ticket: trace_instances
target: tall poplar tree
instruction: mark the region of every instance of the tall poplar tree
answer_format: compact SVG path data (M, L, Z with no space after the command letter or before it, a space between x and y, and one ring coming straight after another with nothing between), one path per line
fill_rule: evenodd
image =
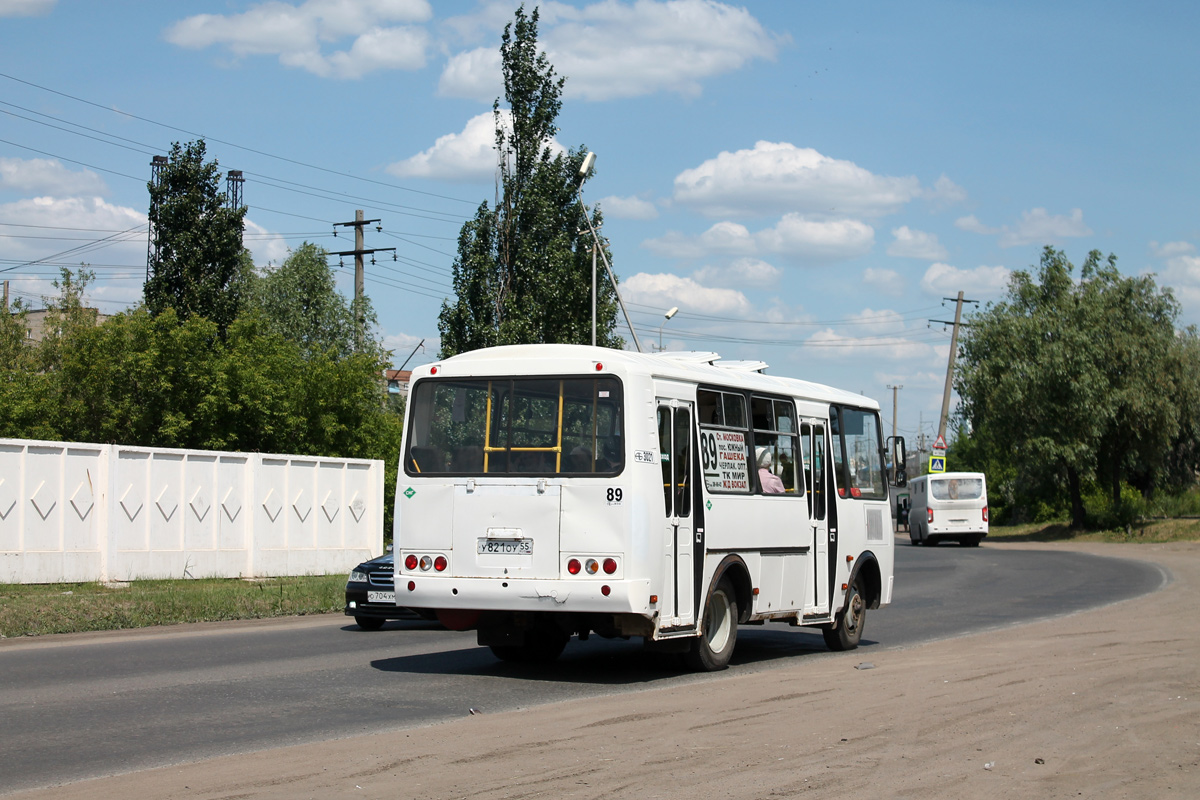
M182 146L177 142L173 144L167 164L161 172L159 181L148 184L151 199L149 215L154 246L144 290L146 306L154 316L171 307L181 321L198 315L216 323L222 335L238 314L248 275L252 268L242 242L245 208L228 209L225 194L221 190L218 163L205 161L206 147L202 139Z
M511 114L502 109L498 97L493 106L499 193L494 210L485 200L460 232L453 274L455 301L444 301L439 319L442 357L493 345L524 343L591 343L592 236L575 191L575 179L587 151L584 147L553 155L549 144L556 133L564 83L537 44L538 9L527 15L522 5L502 34L501 57L506 100ZM615 334L617 299L600 263L597 296L597 345L619 348L624 342ZM592 212L591 224L598 228L602 220L599 209Z

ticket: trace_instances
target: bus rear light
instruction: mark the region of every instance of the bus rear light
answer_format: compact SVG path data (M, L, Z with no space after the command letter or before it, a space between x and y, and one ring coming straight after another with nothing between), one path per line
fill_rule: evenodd
M932 509L927 509L927 522L931 524L934 520L934 513Z
M601 592L603 596L608 597L611 592L611 588L607 585L602 585Z
M436 375L438 371L438 367L437 366L433 366L430 371L431 376L432 375Z
M603 363L599 362L595 362L595 367L596 371L603 371L604 367L603 368Z
M438 556L434 561L434 571L441 572L445 571L448 565L447 559L443 556Z
M433 560L429 555L425 555L420 558L420 562L419 566L422 571L427 571L432 568Z
M585 563L585 571L590 575L594 575L599 571L600 565L595 559L588 559Z
M408 591L412 592L413 591L415 590L415 582L410 580L407 585Z
M417 556L413 554L409 554L405 559L404 564L406 569L410 570L415 570L418 565L418 560Z
M988 507L984 506L982 509L982 522L988 522Z
M615 573L617 569L617 563L615 559L611 558L606 558L603 563L603 569L606 574L611 575Z
M567 564L567 569L570 574L574 575L579 574L582 568L581 562L577 559L571 558Z

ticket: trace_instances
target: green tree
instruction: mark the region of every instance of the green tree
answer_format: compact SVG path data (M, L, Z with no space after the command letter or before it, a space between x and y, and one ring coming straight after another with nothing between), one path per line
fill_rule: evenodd
M1013 274L1006 299L972 316L962 342L955 383L962 401L961 415L976 438L991 445L992 458L1009 464L1018 495L1030 498L1046 495L1048 486L1065 487L1073 526L1084 526L1084 484L1096 478L1103 480L1117 504L1123 477L1139 470L1150 484L1165 465L1181 426L1177 399L1188 359L1174 325L1179 309L1169 290L1159 290L1151 276L1131 278L1119 274L1114 256L1103 259L1098 251L1090 252L1075 282L1072 265L1062 251L1045 248L1036 280L1024 270Z
M167 165L161 171L159 183L148 183L151 198L149 214L155 253L149 264L149 276L144 287L145 305L155 316L172 307L181 322L197 315L212 320L222 335L238 314L249 265L242 243L245 208L229 209L220 187L220 175L217 161L205 162L206 146L202 139L182 146L177 142L173 144Z
M591 339L591 239L586 218L575 194L575 178L587 152L584 147L553 155L549 145L556 132L564 83L537 45L538 9L527 16L522 5L502 35L501 57L505 94L511 113L502 111L498 97L493 106L501 194L494 210L484 201L460 232L453 272L455 302L444 301L439 319L442 358L487 346L535 342L589 343ZM610 283L600 280L597 292L597 345L619 348L624 342L615 335L616 299ZM599 209L592 211L591 224L598 228L603 219Z
M261 312L266 319L266 330L279 333L284 339L298 343L308 352L347 356L354 352L356 343L354 308L336 289L334 276L327 262L327 251L322 247L306 242L288 255L281 266L256 279L249 306ZM368 305L364 310L364 319L367 327L373 327L376 318Z

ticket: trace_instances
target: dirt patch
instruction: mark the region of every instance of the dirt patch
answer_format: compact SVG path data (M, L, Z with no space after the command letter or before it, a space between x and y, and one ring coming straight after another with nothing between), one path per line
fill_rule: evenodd
M872 669L859 669L864 655L853 652L753 674L724 678L700 687L656 689L492 715L474 715L443 725L273 750L27 792L9 797L102 800L134 797L287 799L310 797L413 798L680 798L855 797L1056 798L1200 798L1200 542L1157 545L987 543L987 547L1073 550L1151 561L1169 570L1173 580L1161 593L1054 620L903 649L871 649Z

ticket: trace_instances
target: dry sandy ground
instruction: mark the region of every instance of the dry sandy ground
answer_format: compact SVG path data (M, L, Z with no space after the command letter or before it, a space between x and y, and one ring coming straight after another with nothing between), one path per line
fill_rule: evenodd
M10 796L62 800L149 798L389 798L633 798L908 797L989 798L1200 798L1200 542L1156 546L1082 545L1077 550L1154 561L1169 570L1173 581L1160 593L1075 616L904 649L879 648L693 685L689 691L658 689L493 715L485 714L427 728L354 738L130 774ZM868 658L875 669L855 669Z

